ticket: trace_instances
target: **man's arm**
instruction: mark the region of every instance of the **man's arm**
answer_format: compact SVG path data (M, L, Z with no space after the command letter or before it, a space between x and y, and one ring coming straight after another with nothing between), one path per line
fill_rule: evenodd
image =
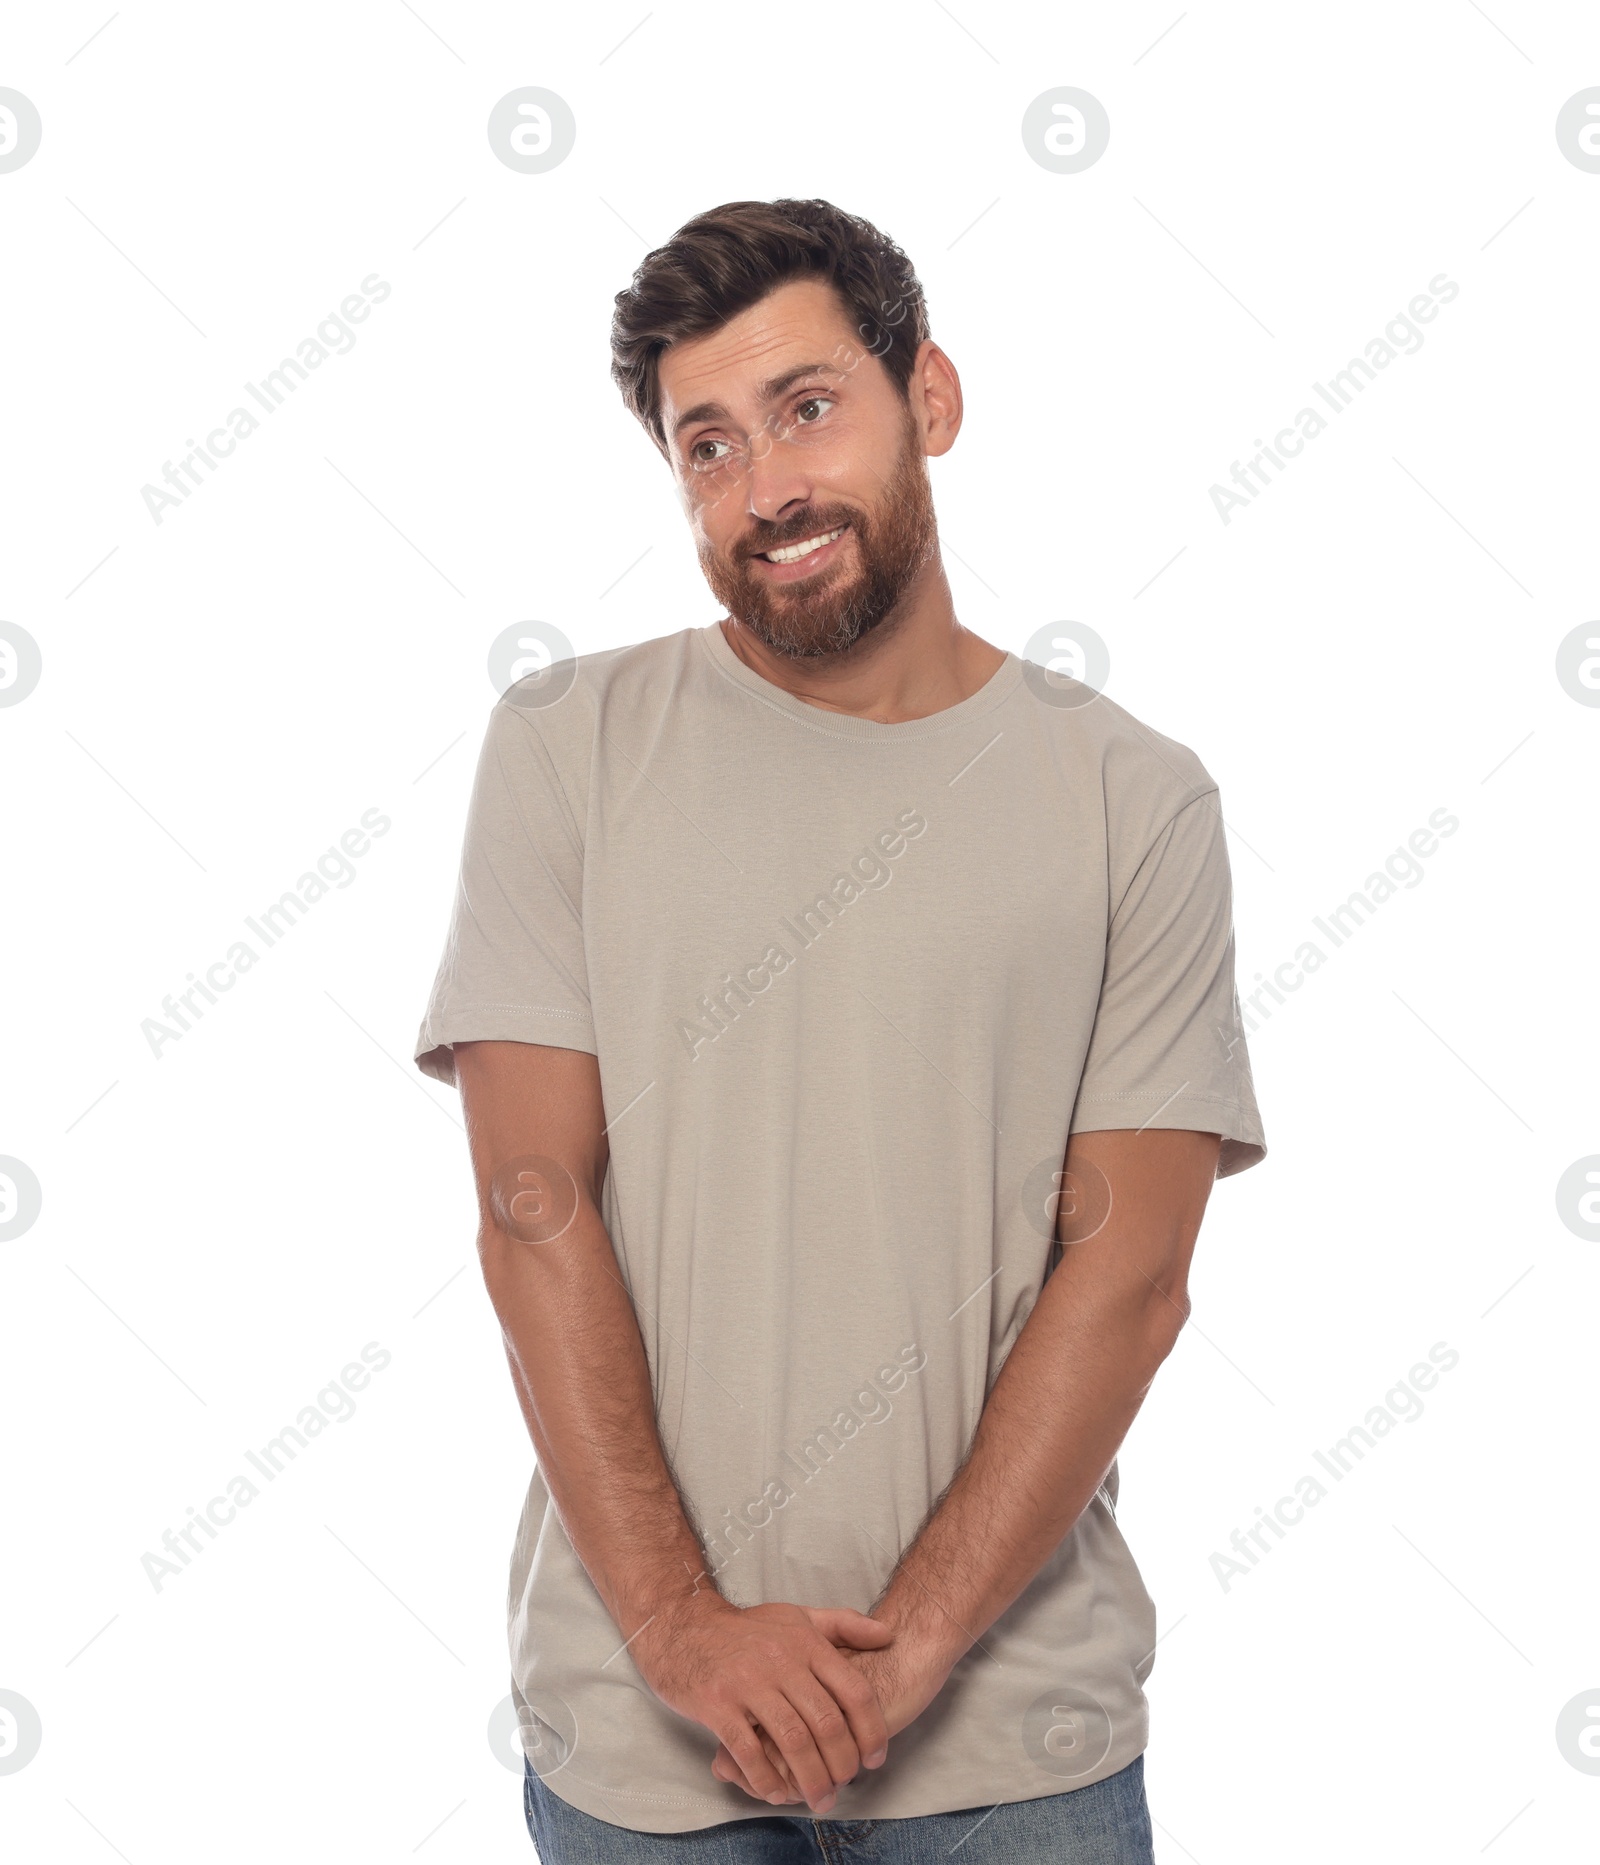
M901 1560L872 1616L895 1629L892 1647L849 1657L875 1684L893 1736L915 1719L940 1690L955 1663L1023 1591L1078 1519L1104 1478L1151 1384L1187 1317L1186 1273L1219 1158L1219 1135L1183 1130L1113 1130L1072 1135L1065 1162L1068 1175L1093 1187L1101 1176L1110 1193L1109 1213L1092 1235L1066 1245L987 1397L968 1456ZM746 1785L723 1749L712 1767L719 1778ZM1075 1234L1064 1199L1057 1230L1070 1240Z
M835 1643L864 1647L885 1644L890 1635L862 1613L775 1603L737 1609L714 1588L662 1451L642 1335L598 1206L608 1154L597 1060L585 1052L512 1041L456 1042L454 1054L480 1201L479 1253L488 1292L499 1318L516 1389L544 1479L563 1526L646 1682L672 1709L712 1730L742 1769L747 1791L786 1801L791 1777L817 1812L832 1806L834 1785L881 1761L888 1733L871 1681L851 1665ZM788 1775L773 1766L758 1731L770 1736Z

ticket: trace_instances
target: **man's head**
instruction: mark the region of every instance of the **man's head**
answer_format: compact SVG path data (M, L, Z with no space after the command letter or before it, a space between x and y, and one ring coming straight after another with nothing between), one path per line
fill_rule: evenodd
M707 582L729 613L778 653L800 660L840 653L890 617L936 553L936 533L926 456L947 450L960 424L960 393L953 369L930 341L921 285L902 251L870 225L822 201L732 202L695 218L646 259L615 303L612 376L673 470ZM833 540L790 561L772 562L769 553L824 538Z

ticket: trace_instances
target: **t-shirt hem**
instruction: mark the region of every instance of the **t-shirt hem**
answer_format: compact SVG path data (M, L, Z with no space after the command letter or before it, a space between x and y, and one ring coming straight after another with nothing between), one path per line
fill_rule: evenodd
M486 1040L513 1040L598 1054L598 1048L591 1021L585 1012L550 1007L495 1003L453 1005L448 1012L425 1020L414 1048L414 1062L424 1074L448 1086L456 1086L452 1045L459 1041Z
M726 1801L690 1793L676 1795L632 1789L603 1788L563 1767L540 1779L549 1790L581 1813L627 1830L654 1833L682 1833L778 1813L801 1819L812 1817L801 1802L775 1808L735 1790L744 1806L732 1806ZM1142 1734L1126 1745L1113 1744L1104 1761L1082 1779L1068 1781L1049 1776L1045 1785L1035 1787L1036 1776L1024 1783L992 1781L976 1794L964 1784L931 1796L912 1790L882 1793L875 1778L867 1784L872 1797L870 1809L836 1807L829 1820L903 1820L1005 1804L1017 1804L1095 1785L1130 1766L1149 1746ZM630 1827L613 1816L623 1802L632 1810L685 1815L668 1823ZM1024 1785L1028 1791L1007 1791Z
M1242 1132L1251 1125L1245 1114L1245 1105L1240 1098L1197 1093L1182 1093L1157 1105L1147 1121L1140 1121L1141 1126L1181 1127L1186 1123L1177 1117L1187 1110L1214 1109L1226 1111ZM1147 1105L1157 1098L1153 1091L1112 1091L1078 1096L1074 1112L1073 1129L1078 1125L1077 1110L1100 1104L1112 1105L1130 1103Z
M1259 1117L1239 1098L1185 1092L1161 1104L1148 1118L1135 1120L1130 1106L1124 1119L1113 1118L1114 1110L1128 1103L1147 1104L1154 1098L1152 1091L1106 1091L1079 1096L1069 1127L1069 1133L1104 1131L1135 1125L1141 1130L1157 1129L1165 1130L1186 1129L1219 1133L1222 1140L1216 1178L1232 1176L1264 1160L1267 1150ZM1097 1106L1104 1111L1098 1114L1091 1112Z

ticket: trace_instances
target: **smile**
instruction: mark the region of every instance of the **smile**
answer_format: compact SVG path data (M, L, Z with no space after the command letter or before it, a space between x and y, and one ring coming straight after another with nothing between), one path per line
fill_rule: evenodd
M767 561L777 564L783 564L795 562L828 545L841 536L847 527L839 527L834 530L802 541L793 545L761 553Z

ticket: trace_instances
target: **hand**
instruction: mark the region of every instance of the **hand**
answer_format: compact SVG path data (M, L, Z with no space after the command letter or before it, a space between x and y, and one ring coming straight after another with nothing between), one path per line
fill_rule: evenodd
M908 1633L900 1633L891 1646L841 1652L842 1660L870 1684L883 1714L887 1736L892 1737L911 1724L940 1691L953 1665L950 1659ZM758 1798L773 1799L769 1791L758 1792L739 1759L725 1743L713 1758L712 1774ZM763 1755L772 1770L782 1773L782 1758L769 1739L763 1738ZM802 1798L790 1781L788 1800Z
M834 1803L836 1786L853 1778L865 1757L870 1767L882 1764L889 1734L870 1679L852 1666L840 1643L868 1650L888 1643L890 1629L852 1609L812 1609L777 1601L741 1609L714 1594L701 1594L693 1604L658 1615L630 1644L636 1665L655 1694L672 1709L712 1730L735 1763L744 1791L777 1805L802 1796L814 1813L826 1813Z

